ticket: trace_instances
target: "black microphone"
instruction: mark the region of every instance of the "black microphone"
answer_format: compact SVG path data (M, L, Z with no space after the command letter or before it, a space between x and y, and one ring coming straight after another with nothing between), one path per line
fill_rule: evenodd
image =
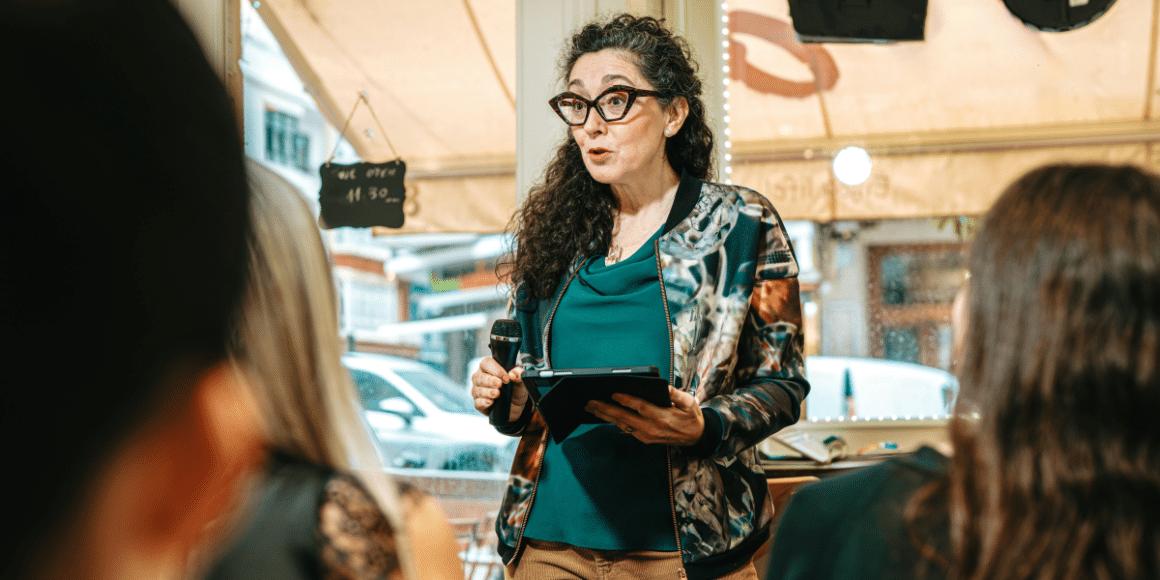
M509 371L516 366L521 338L521 327L517 321L509 319L499 319L492 326L489 345L492 357L502 366L505 372ZM508 423L511 409L512 391L512 384L508 383L501 386L499 395L494 401L489 413L489 420L492 425L503 425Z

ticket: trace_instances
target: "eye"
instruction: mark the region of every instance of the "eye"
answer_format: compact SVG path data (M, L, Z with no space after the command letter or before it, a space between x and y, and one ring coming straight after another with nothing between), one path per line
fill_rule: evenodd
M569 112L583 111L585 107L584 103L575 99L562 99L558 102L558 106L562 111Z

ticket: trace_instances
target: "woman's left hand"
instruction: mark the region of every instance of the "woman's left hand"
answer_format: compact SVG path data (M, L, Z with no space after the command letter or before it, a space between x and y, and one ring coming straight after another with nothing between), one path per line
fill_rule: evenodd
M680 446L690 446L698 442L704 430L704 420L700 406L692 395L669 386L670 399L673 403L673 407L659 407L639 398L621 394L615 394L611 397L622 407L595 400L589 402L585 409L600 419L608 421L644 443Z

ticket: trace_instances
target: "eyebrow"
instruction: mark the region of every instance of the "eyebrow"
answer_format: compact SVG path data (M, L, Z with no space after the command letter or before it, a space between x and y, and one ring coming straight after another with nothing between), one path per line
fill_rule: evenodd
M624 75L614 73L606 75L602 78L602 83L608 85L612 80L621 79L626 83L633 84L633 81ZM579 86L580 88L584 88L584 83L579 79L574 79L569 83L568 87Z

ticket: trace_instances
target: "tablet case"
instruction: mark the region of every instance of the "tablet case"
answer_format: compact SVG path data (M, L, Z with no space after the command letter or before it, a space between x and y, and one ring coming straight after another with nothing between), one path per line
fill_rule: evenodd
M650 366L560 369L539 371L533 369L523 373L522 379L530 395L548 426L554 440L559 444L581 424L606 423L583 409L588 401L593 399L615 404L611 397L615 393L622 393L640 398L658 406L667 407L672 405L668 390L668 381L660 376L658 367ZM546 392L541 395L541 388L548 388Z

